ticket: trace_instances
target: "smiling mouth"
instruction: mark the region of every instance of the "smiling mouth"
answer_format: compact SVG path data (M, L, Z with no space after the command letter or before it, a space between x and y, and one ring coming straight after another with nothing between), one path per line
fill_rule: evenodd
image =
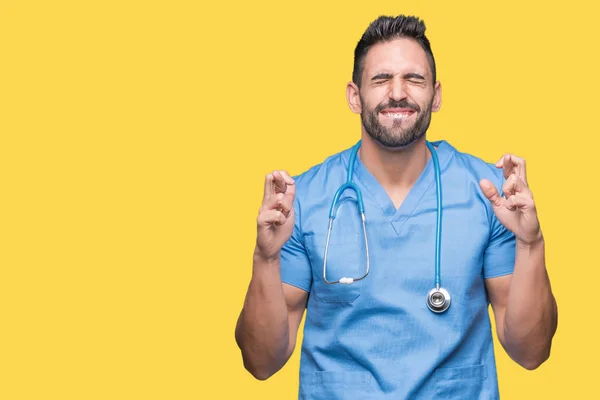
M385 110L380 113L380 114L385 117L389 119L398 120L403 120L409 118L415 112L412 110Z

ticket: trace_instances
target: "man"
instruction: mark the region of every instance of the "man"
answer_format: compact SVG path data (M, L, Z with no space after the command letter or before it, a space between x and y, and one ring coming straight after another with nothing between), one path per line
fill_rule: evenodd
M526 175L525 160L507 153L494 165L454 149L446 140L430 143L425 139L432 112L441 109L441 85L436 79L435 63L423 22L413 17L380 17L370 25L356 47L353 78L347 87L347 100L352 111L362 116L361 143L333 156L294 179L284 171L275 171L266 177L263 202L258 217L258 230L251 282L235 332L246 369L258 379L265 380L282 368L294 350L300 321L307 310L301 356L299 397L305 399L499 399L488 305L492 305L499 341L510 357L526 369L535 369L549 357L551 344L557 325L557 309L544 262L544 240ZM341 192L329 218L335 192L349 180L358 187ZM364 204L365 226L357 209L360 195Z

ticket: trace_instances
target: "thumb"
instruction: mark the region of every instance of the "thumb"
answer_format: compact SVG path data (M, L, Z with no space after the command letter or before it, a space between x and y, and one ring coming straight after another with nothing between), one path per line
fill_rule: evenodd
M498 207L502 205L504 199L500 196L498 191L491 181L487 180L488 179L484 179L480 181L480 186L484 194L492 204L493 207Z

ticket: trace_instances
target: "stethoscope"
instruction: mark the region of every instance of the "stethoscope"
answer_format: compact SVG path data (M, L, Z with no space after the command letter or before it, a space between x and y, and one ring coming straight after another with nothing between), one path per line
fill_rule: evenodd
M329 216L329 223L326 242L323 266L323 275L324 281L328 284L350 284L363 279L369 274L370 268L370 261L363 200L361 191L358 187L352 180L354 165L361 142L361 140L353 147L347 169L347 180L337 191L334 196L331 206ZM353 189L356 195L358 207L361 217L366 249L366 273L362 276L358 278L343 277L336 281L328 281L326 273L329 242L333 221L336 217L337 205L340 196L347 189ZM451 298L447 290L441 287L440 266L441 227L442 219L442 204L441 175L438 158L435 150L431 142L425 141L431 153L434 166L436 186L437 208L435 260L435 287L427 293L426 303L429 309L436 313L441 313L447 310L450 306Z

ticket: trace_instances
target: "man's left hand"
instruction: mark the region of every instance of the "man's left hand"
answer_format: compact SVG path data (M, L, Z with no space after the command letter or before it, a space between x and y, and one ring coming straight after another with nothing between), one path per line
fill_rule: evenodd
M532 193L528 186L526 174L525 160L514 155L510 154L505 154L496 164L496 168L502 168L506 181L502 188L504 196L500 196L497 189L492 182L486 179L481 180L480 185L483 192L490 201L495 214L500 222L508 229L514 233L518 241L524 244L530 245L539 241L542 239L542 235L535 205Z

